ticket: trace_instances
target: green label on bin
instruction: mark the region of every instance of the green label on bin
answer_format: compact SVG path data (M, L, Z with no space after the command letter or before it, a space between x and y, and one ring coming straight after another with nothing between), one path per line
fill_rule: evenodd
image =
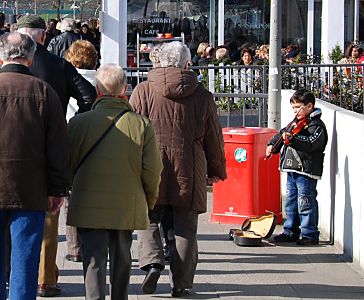
M234 153L235 160L240 163L245 162L247 159L247 153L246 149L242 148L237 148Z

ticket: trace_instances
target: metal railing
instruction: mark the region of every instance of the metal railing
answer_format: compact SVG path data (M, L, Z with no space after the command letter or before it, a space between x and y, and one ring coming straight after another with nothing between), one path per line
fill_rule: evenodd
M256 126L263 127L267 126L268 70L268 65L257 65L253 66L208 66L190 67L198 76L200 82L213 94L223 126ZM363 66L356 64L339 65L335 64L327 64L315 65L282 65L282 89L294 89L305 88L313 92L317 98L324 100L346 109L360 113L364 113L363 106L364 95L363 90ZM146 80L149 68L130 68L126 69L128 77L129 94L139 81Z

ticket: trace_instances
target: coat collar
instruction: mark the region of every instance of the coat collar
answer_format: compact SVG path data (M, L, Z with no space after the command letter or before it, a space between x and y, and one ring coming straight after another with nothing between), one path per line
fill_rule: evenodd
M108 96L103 96L99 98L93 103L91 110L108 108L111 109L126 109L131 112L132 108L127 99L116 98Z
M2 67L0 71L2 73L8 72L12 72L19 73L27 75L32 75L32 74L29 69L29 68L25 66L20 64L11 63Z

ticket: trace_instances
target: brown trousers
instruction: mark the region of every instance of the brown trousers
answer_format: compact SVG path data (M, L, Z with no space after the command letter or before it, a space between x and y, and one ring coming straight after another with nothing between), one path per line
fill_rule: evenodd
M172 248L172 253L170 265L170 275L169 273L171 287L191 289L197 265L198 257L197 232L198 220L198 213L194 211L180 209L172 206L174 221L175 244ZM165 266L165 262L159 225L166 206L156 206L153 210L149 212L150 224L149 230L138 231L138 240L139 264L140 268L145 270L148 265L155 263Z
M57 214L53 215L47 212L46 214L44 228L44 233L42 243L40 259L38 280L38 284L56 285L58 278L59 271L56 263L57 252L58 246L58 231L59 211Z

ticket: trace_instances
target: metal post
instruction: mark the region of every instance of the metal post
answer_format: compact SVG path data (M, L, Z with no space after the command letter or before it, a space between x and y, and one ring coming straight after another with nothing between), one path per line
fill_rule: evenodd
M15 13L17 17L19 13L19 11L18 0L16 1L15 2Z
M224 36L225 38L224 31L224 23L225 7L224 5L225 1L223 0L218 0L218 45L223 45L224 43Z
M36 16L37 12L37 0L34 0L34 13Z
M209 44L215 47L215 27L216 23L215 16L215 0L210 0L210 7L209 24Z
M360 16L360 5L359 0L355 0L354 7L354 35L353 40L355 41L359 41L359 32L360 26L359 22Z
M307 24L307 54L313 55L314 39L314 7L315 3L314 0L308 0L307 5L308 5Z
M281 11L282 5L281 0L271 0L270 32L269 64L269 78L268 101L268 127L274 129L280 129L281 125L281 56Z

